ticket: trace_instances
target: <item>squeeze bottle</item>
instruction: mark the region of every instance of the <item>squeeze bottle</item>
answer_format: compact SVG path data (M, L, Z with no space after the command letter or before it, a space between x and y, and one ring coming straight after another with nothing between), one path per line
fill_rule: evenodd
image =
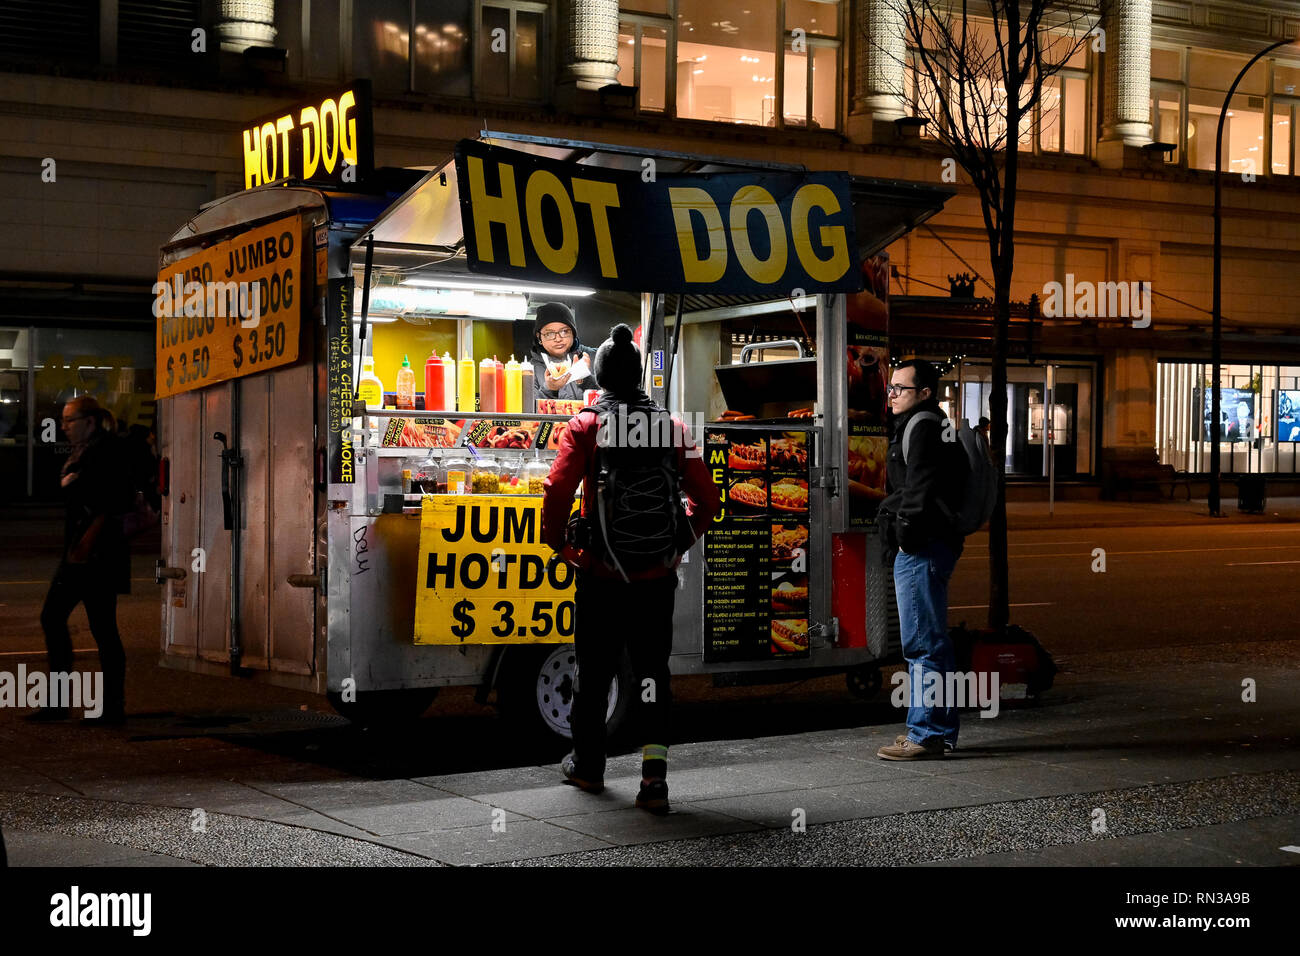
M426 410L441 410L445 394L444 383L444 367L436 352L432 352L426 361L425 366L425 378L424 401Z
M457 372L455 360L450 356L449 352L444 352L441 362L443 370L444 395L439 406L439 410L452 411L456 410L456 376Z
M382 382L374 372L374 360L372 356L363 359L363 371L358 381L357 398L368 406L378 408L383 407L383 395L384 391Z
M408 356L404 354L403 364L398 371L396 389L396 408L401 409L415 409L415 373L410 365Z
M475 390L475 364L470 353L466 352L459 362L458 380L457 411L472 412L476 411Z
M510 359L505 365L505 411L512 414L521 414L523 410L522 397L522 371L521 367L512 354Z
M496 374L496 364L493 359L485 357L480 364L479 369L480 412L497 412L496 397L497 393Z

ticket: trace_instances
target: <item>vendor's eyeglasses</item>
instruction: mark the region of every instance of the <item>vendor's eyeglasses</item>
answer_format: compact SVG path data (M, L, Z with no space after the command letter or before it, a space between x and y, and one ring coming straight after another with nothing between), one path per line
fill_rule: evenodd
M891 395L899 394L905 390L919 390L920 387L916 386L909 386L893 384L891 383L887 388L887 393Z
M553 341L570 337L572 333L568 330L558 331L544 332L540 334L540 339L547 341Z

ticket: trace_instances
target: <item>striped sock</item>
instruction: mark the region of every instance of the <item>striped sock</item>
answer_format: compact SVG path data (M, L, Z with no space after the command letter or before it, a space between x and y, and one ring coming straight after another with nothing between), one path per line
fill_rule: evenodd
M668 747L663 745L644 745L643 751L642 776L647 779L666 779Z

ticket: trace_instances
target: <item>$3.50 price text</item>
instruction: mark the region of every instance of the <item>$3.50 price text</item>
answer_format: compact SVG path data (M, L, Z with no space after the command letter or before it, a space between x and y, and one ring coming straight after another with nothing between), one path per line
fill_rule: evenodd
M235 370L241 369L246 361L252 367L281 357L285 354L287 333L284 322L272 322L263 327L237 333L232 340L232 363ZM209 375L211 358L209 347L193 348L192 353L182 352L177 356L169 356L166 365L166 387L181 386L202 380Z
M452 634L463 641L473 635L479 624L483 624L496 638L521 637L545 638L551 636L570 637L574 634L574 601L555 602L547 601L531 602L531 617L525 620L511 600L500 600L476 616L476 603L463 599L453 606L453 615L456 621L451 627ZM479 617L495 618L495 622L490 624Z

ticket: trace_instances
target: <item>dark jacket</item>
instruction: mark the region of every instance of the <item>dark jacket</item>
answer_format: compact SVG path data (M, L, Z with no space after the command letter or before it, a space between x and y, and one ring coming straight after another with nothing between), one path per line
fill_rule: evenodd
M894 419L887 460L887 490L891 493L880 503L880 511L887 514L880 524L887 535L893 529L894 543L908 553L917 553L937 539L943 539L959 554L963 539L954 529L952 519L960 507L969 465L958 441L943 441L945 415L935 399L930 399ZM903 455L903 439L906 427L912 416L921 411L937 412L941 420L925 419L919 421L913 431L910 460L905 461Z
M74 450L62 473L73 477L61 490L65 506L63 566L70 566L69 555L88 532L94 533L94 540L84 567L95 580L119 594L129 593L130 571L129 547L122 527L122 517L133 505L134 495L130 479L130 466L121 448L121 442L113 435L99 430L81 450Z
M590 555L566 545L566 531L578 482L584 482L582 513L586 517L594 496L589 492L596 487L596 453L600 416L585 411L572 418L560 442L558 453L545 483L542 522L543 541L577 567L590 571L594 576L618 579L617 573L608 569L599 561L592 562ZM703 460L701 447L686 448L684 425L674 419L677 436L677 465L681 488L688 500L688 512L692 531L696 539L702 536L721 507L720 492ZM626 401L630 409L655 412L663 411L638 389L637 398ZM630 579L652 579L675 573L670 567L629 574ZM606 395L594 408L598 411L615 410L618 402Z
M598 387L593 374L579 381L570 380L558 391L546 389L545 378L546 365L548 354L538 346L530 352L529 357L532 361L534 370L534 380L536 399L547 399L578 400L583 399L584 392ZM586 354L590 365L594 368L596 349L577 344L569 353L570 362Z

